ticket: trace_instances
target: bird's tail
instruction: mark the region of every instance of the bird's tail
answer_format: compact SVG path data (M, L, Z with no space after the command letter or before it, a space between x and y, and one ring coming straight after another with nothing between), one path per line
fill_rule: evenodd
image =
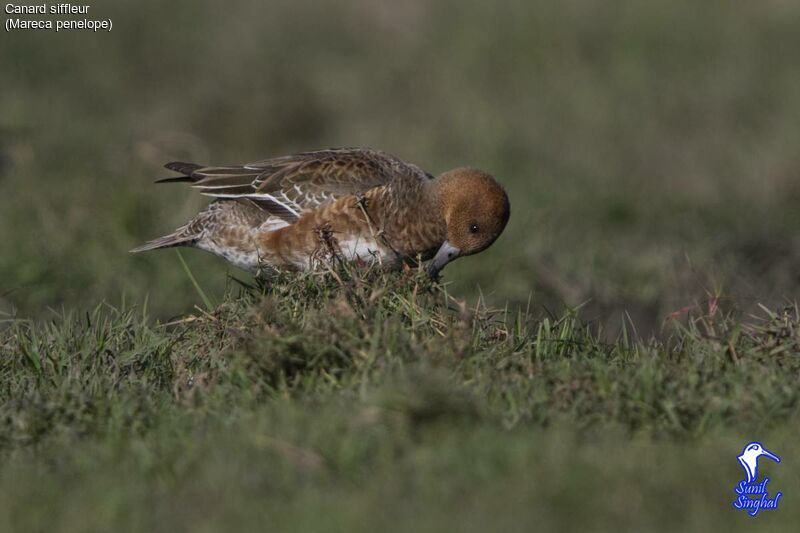
M192 227L192 221L176 230L172 233L147 242L144 244L130 250L130 253L138 253L158 249L180 246L189 246L195 242L200 238L200 234L197 229ZM203 165L176 161L165 165L166 168L182 174L183 176L163 178L155 181L157 183L184 182L193 182L198 180L199 178L193 176L194 171L203 167Z
M153 250L181 246L188 246L194 243L199 237L199 235L189 234L184 230L187 228L180 228L180 229L170 234L149 241L142 245L130 250L130 253L138 253Z
M167 163L164 168L183 174L182 176L162 178L155 181L155 183L187 182L194 182L199 180L200 178L193 175L196 170L203 168L203 165L193 163L181 162L176 162Z

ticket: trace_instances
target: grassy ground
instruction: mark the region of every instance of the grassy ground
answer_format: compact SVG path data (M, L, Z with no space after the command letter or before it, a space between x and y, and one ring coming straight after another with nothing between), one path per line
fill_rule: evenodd
M763 512L756 521L772 530L791 530L800 516L791 502L800 489L795 457L800 450L791 427L799 420L797 381L800 376L800 318L797 307L742 322L713 309L674 326L666 340L639 341L630 333L609 344L571 314L543 319L463 304L422 276L339 272L276 280L268 288L243 290L208 311L199 311L172 324L154 324L141 308L117 310L102 306L87 314L69 313L41 323L15 322L2 335L0 455L0 520L9 530L232 530L262 526L277 530L528 530L535 525L562 530L751 530L754 519L730 508L741 472L735 458L748 438L758 436L786 459L771 470L773 488L787 494L778 512Z
M0 530L237 529L424 530L565 530L789 529L798 521L798 468L798 301L800 297L800 124L800 3L781 0L735 3L713 0L483 2L478 0L322 3L313 0L111 0L92 6L95 16L115 20L112 33L3 33L0 59ZM445 270L446 291L421 278L344 273L279 279L269 288L241 289L220 260L191 250L183 255L207 297L201 297L173 251L131 257L126 250L187 221L206 201L180 187L152 186L166 161L241 162L308 149L354 145L382 148L436 172L467 164L493 172L509 191L513 214L503 236L485 253L457 261ZM761 439L784 459L769 469L773 487L786 493L780 510L751 519L729 508L741 471L734 457L749 440Z

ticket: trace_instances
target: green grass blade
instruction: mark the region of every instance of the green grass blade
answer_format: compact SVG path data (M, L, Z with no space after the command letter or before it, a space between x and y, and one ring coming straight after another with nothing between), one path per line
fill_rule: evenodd
M195 288L207 309L207 310L211 311L213 308L212 302L201 287L192 273L189 267L182 256L179 250L175 250L185 272Z

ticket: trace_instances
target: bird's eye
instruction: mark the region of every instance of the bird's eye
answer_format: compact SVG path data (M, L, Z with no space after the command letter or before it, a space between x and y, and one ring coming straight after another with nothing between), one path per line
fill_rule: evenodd
M479 229L478 225L473 223L474 224L471 224L469 228L470 232L474 234L477 233L478 233Z

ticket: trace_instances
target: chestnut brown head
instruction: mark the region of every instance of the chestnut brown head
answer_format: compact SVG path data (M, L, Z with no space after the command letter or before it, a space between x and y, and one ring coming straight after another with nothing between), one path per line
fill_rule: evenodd
M437 178L437 184L439 205L446 225L446 239L430 264L429 273L434 277L448 263L458 257L477 253L486 249L497 239L504 229L510 216L510 206L507 194L503 188L491 175L479 170L468 168L459 168L444 173Z

